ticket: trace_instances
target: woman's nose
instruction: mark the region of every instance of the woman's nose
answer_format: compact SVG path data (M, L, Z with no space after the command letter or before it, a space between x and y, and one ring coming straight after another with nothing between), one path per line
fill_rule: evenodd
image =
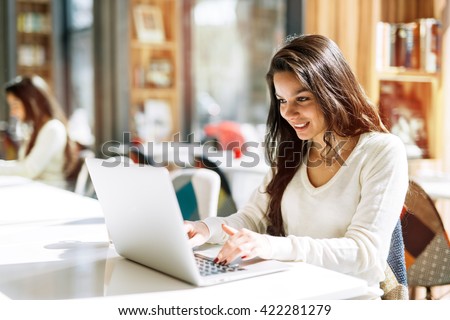
M297 117L299 113L298 108L296 108L295 104L287 102L285 106L284 115L285 118L292 118Z
M16 109L12 108L11 108L9 113L10 117L15 118L19 118L19 115Z

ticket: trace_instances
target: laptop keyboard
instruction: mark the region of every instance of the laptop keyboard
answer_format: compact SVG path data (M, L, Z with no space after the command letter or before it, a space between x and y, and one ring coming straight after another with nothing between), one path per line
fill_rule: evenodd
M237 264L219 265L221 264L214 263L212 259L199 255L195 254L195 259L200 272L201 276L207 276L221 274L231 272L235 272L245 270L245 269L239 267L239 265Z

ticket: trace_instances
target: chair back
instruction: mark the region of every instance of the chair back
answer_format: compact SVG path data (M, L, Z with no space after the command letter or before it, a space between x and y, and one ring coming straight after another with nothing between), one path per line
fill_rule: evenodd
M91 158L95 157L95 153L92 150L86 149L79 151L78 160L78 167L75 178L73 187L73 191L78 194L92 197L95 193L93 188L85 161L86 158Z
M413 181L410 181L409 189L406 198L405 204L407 209L401 220L402 222L403 235L405 246L405 254L408 279L408 284L412 286L422 286L427 287L448 284L450 283L450 243L448 235L445 229L440 215L435 206L434 202L423 189L422 187Z
M79 172L75 183L74 192L81 195L96 198L95 190L91 180L85 160L87 158L92 158L96 156L92 151L89 153L84 153L84 157L81 163L83 163ZM125 156L114 156L116 157L111 157L106 161L119 163L123 162L127 165L136 165L131 159Z
M195 167L200 168L206 168L215 172L219 175L220 179L220 186L219 201L217 213L217 216L221 217L225 217L237 212L237 207L232 195L231 188L227 179L225 175L215 162L209 160L204 156L195 156Z
M385 279L380 286L384 293L382 297L383 300L409 300L406 267L405 265L404 244L402 233L402 226L399 219L395 227L392 235L385 273Z
M211 170L202 168L192 168L188 169L181 169L171 172L172 181L174 186L183 216L184 220L197 220L209 217L217 216L220 190L220 176L215 172Z

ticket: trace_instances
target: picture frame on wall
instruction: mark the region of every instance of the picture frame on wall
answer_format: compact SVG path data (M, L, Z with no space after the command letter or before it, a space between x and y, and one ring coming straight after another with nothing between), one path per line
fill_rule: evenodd
M137 36L139 41L143 42L152 43L160 43L165 41L165 35L162 12L160 8L155 6L149 5L137 5L134 9L134 18Z

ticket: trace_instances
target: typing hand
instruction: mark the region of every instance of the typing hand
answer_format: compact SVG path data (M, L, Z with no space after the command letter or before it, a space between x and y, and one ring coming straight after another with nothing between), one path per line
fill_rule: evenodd
M210 233L208 227L203 222L199 221L194 222L188 221L184 221L184 224L185 230L189 238L189 241L192 247L198 246L203 244L209 239L210 235Z
M215 261L217 263L228 264L237 258L240 257L245 260L253 258L257 256L264 259L270 258L271 247L267 238L260 234L244 228L239 230L233 228L224 224L221 226L225 232L230 236L219 253Z

